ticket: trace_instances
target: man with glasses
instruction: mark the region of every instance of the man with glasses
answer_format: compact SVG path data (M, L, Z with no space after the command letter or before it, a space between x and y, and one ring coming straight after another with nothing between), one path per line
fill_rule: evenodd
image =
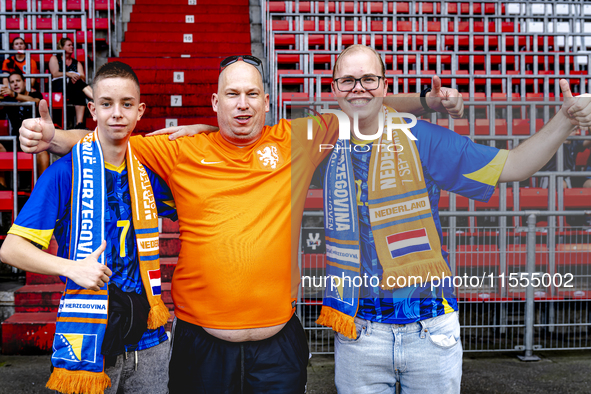
M167 135L151 138L132 137L130 142L137 157L165 180L173 192L179 217L181 249L172 285L176 319L174 323L169 388L171 393L191 392L214 393L254 392L301 393L305 391L308 348L303 328L294 313L300 279L297 260L299 229L308 186L314 170L328 152L319 151L318 145L336 141L338 128L336 116L326 116L327 128L315 127L313 139L307 140L305 133L307 120L281 121L275 126L264 126L265 114L269 109L269 95L264 93L262 68L259 60L248 55L231 57L222 61L217 93L212 95L212 106L218 117L219 133L206 133L169 142ZM50 148L57 154L68 151L82 131L55 131L52 124L35 119L26 121L21 130L23 149L32 153ZM450 108L458 108L458 103L448 99ZM454 93L441 89L447 96ZM424 112L419 103L417 112Z
M359 44L344 49L338 58L333 71L332 91L351 123L357 118L360 135L337 141L328 160L323 163L325 228L327 245L327 276L341 279L326 287L321 315L318 322L335 329L335 383L340 394L395 393L399 383L402 393L459 393L462 368L462 352L456 300L446 251L441 248L442 234L438 212L439 190L448 190L473 199L488 201L498 182L520 181L531 176L547 162L580 120L585 127L590 124L585 118L591 111L588 99L582 99L575 105L566 79L559 82L566 101L561 111L541 130L516 148L508 151L477 144L442 127L421 121L410 129L411 136L395 129L390 140L385 126L380 130L380 116L387 118L393 111L385 97L388 87L381 58L373 49ZM343 221L337 229L328 219L342 213L342 206L352 206L351 219L357 226L346 227ZM342 197L343 185L350 185L349 196ZM373 278L356 287L357 278Z

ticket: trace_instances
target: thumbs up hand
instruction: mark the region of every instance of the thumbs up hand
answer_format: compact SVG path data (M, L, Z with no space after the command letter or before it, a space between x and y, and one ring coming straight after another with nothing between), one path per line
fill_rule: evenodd
M559 83L564 98L564 102L561 110L565 116L569 118L571 124L581 127L591 127L591 94L584 94L574 97L573 96L568 81L562 78Z
M39 153L48 150L51 142L55 134L55 128L52 120L49 114L48 105L45 99L39 102L39 118L29 119L24 120L19 131L20 136L19 137L22 150L27 153Z
M92 290L97 291L109 282L109 278L112 274L112 272L106 265L99 262L100 255L104 252L107 244L105 240L103 240L102 244L86 258L84 260L75 262L68 277L80 286Z
M457 89L442 87L440 78L438 76L434 76L432 80L432 90L427 95L427 105L433 110L437 112L447 113L453 117L451 118L460 118L463 116L464 108L464 104L462 96Z

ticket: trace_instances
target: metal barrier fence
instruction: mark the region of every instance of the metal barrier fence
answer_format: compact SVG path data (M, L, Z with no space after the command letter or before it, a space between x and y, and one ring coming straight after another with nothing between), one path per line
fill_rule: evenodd
M553 80L554 88L558 91L557 75L579 79L580 92L590 91L589 69L591 41L591 5L581 1L550 1L542 3L528 0L507 2L467 0L461 4L453 1L402 2L408 8L400 13L394 10L400 2L385 1L380 4L355 0L327 2L319 1L305 2L295 1L263 3L262 19L266 25L264 42L271 84L271 103L282 100L277 83L281 77L279 69L296 70L314 76L326 75L316 68L332 70L338 53L348 45L355 43L370 45L379 51L386 64L387 74L394 74L395 81L401 81L401 92L411 92L413 81L423 74L426 81L434 74L452 77L452 86L465 85L472 97L477 85L483 86L487 97L493 92L491 85L502 84L501 92L508 93L515 91L525 97L527 86L533 85L533 92L547 94ZM271 4L285 4L281 12L271 10ZM310 93L310 89L306 83L295 91ZM281 104L272 111L277 122L281 109ZM394 93L398 93L398 86L394 86ZM314 62L322 56L322 62Z
M591 211L498 211L494 212L441 212L441 216L453 218L472 216L477 218L513 216L527 218L527 227L478 227L475 231L469 227L443 227L443 247L450 251L450 260L459 307L462 343L465 352L498 351L524 351L524 359L535 359L534 350L591 349L591 228L575 227L552 233L550 227L536 227L536 220L540 215L555 217L559 215L573 217L591 215ZM313 354L333 353L333 331L315 323L320 312L323 289L319 281L316 286L301 288L297 312L301 319ZM301 276L324 276L325 254L300 254ZM310 225L302 231L324 232L318 224L322 221L322 212L305 212L305 219Z
M85 73L88 77L88 39L86 23L86 12L25 12L21 11L9 12L5 12L3 8L0 14L0 26L2 29L2 44L3 48L10 48L9 43L9 34L18 34L22 37L25 34L32 34L32 48L35 50L39 49L44 51L45 43L44 34L51 34L52 50L57 50L57 44L60 39L68 34L73 34L73 38L74 48L77 48L77 42L76 31L82 31L84 35L84 41L83 45L84 55L84 59L77 59L84 62ZM37 17L44 17L51 18L52 22L52 29L37 29ZM19 16L19 29L12 30L8 30L6 24L6 16ZM67 29L66 17L80 17L81 21L81 29ZM63 28L59 28L58 22L61 18ZM40 57L41 67L43 67L44 57ZM94 30L93 29L93 49L95 45ZM25 29L25 20L28 20L28 28Z
M84 54L84 59L77 59L84 62L85 74L90 82L96 71L96 20L97 11L95 5L95 0L80 1L80 11L67 11L67 0L54 0L54 11L41 11L40 1L32 0L27 0L27 11L16 11L16 0L1 0L0 5L0 28L2 44L2 48L9 48L9 34L16 33L51 33L53 37L52 49L56 50L56 34L65 33L74 33L74 45L76 49L76 32L83 32L84 38L83 46ZM106 9L107 15L107 41L109 46L108 55L112 57L113 49L113 43L117 44L122 36L121 18L122 12L122 0L108 0ZM51 18L52 30L36 29L37 17L46 18ZM8 30L6 23L7 16L19 16L19 30ZM67 29L67 17L81 17L81 28L74 30ZM92 64L91 73L89 73L89 44L92 44ZM33 49L38 49L34 34L32 43ZM7 11L7 2L12 2L12 11ZM88 31L92 31L92 41L88 41ZM40 41L39 49L43 49L43 41ZM58 29L60 20L62 25L62 29ZM26 19L28 28L24 31ZM87 27L89 18L92 24ZM58 9L61 3L61 11Z
M36 74L27 73L23 74L26 80L26 87L27 91L31 91L31 87L29 78L42 78L41 85L43 87L45 78L49 79L48 87L49 99L49 110L52 117L54 116L53 109L53 104L54 98L52 92L51 74L42 73ZM63 58L65 55L65 51L63 50L29 50L25 51L25 60L27 64L31 64L31 60L30 56L33 54L61 54ZM66 78L62 78L62 115L64 120L67 120L66 91ZM18 51L10 50L0 50L0 54L7 54L9 55L18 53ZM65 76L66 70L66 65L63 61L62 68L62 72ZM9 75L0 70L0 78L9 76ZM67 122L64 121L62 127L67 130Z
M13 163L11 172L12 176L13 186L12 190L13 204L13 214L15 218L18 214L17 184L18 163L17 156L18 151L17 149L17 145L19 142L16 136L0 136L0 141L11 141L13 148L12 152L12 157ZM33 179L36 180L37 178L37 169L36 156L37 155L33 154ZM35 106L33 102L28 102L26 103L21 103L27 106L32 106L33 116L35 116ZM17 103L4 103L0 102L0 106L17 106Z
M413 90L420 92L423 85L429 85L434 74L451 83L446 86L458 87L460 85L467 87L469 97L475 97L477 88L484 91L484 96L490 99L494 92L502 91L506 96L506 100L493 99L497 107L511 105L521 105L520 100L529 99L528 95L532 89L535 94L545 96L545 101L534 105L561 105L550 101L554 95L559 96L560 90L558 83L560 78L568 78L574 85L575 91L582 93L591 92L591 75L589 70L569 71L567 66L571 60L582 55L547 52L536 52L535 56L530 53L506 52L497 52L485 54L478 52L466 52L458 53L434 51L402 51L390 52L378 51L383 58L390 56L404 59L403 70L386 70L386 77L390 80L393 93L407 93ZM276 121L285 116L281 104L288 85L296 85L296 89L313 97L319 97L325 94L332 77L329 70L319 75L313 66L317 56L337 57L338 51L311 51L275 50L270 71L271 79L271 96L276 97L278 104L272 113ZM553 58L553 63L557 65L564 59L567 70L556 70L549 72L526 70L525 63L527 58L532 56L541 58L545 56ZM491 70L490 65L494 56L499 56L503 65L507 58L519 59L521 65L517 71L507 71L505 66L502 71ZM282 55L296 55L300 59L295 65L297 70L279 70L278 65ZM438 71L422 70L420 66L422 57L435 59ZM479 71L474 70L474 58L483 58L488 69ZM468 60L469 71L458 69L459 58L465 56ZM408 56L419 60L416 70L409 70ZM450 70L442 70L441 65L442 58L449 58ZM590 53L584 56L587 63L591 57ZM512 92L520 96L513 100ZM479 105L489 105L482 101ZM291 94L294 89L288 89Z
M507 1L491 0L462 0L460 5L457 0L424 0L420 2L408 1L386 0L375 2L359 0L339 0L331 1L328 5L325 0L310 1L304 0L290 0L280 1L274 0L266 3L283 4L282 8L285 12L306 14L317 12L332 13L345 12L353 16L361 14L385 14L389 13L403 15L418 13L436 17L451 12L467 16L476 15L517 15L538 18L554 15L568 16L573 14L591 16L591 5L586 4L586 0L550 0L546 1L532 0L511 0ZM271 13L271 7L267 7L268 12ZM391 6L402 5L395 8Z

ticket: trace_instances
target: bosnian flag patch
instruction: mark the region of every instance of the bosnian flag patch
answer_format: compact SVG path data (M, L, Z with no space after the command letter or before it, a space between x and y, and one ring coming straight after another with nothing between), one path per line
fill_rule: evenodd
M425 227L421 229L413 230L390 235L386 237L387 244L391 254L392 258L401 257L413 253L423 251L431 250L431 248Z
M161 295L161 274L159 269L157 270L148 270L148 272L150 284L152 291L152 295L155 296Z

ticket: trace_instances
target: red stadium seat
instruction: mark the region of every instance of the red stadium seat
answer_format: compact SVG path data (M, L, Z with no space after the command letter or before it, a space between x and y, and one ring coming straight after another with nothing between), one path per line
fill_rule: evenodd
M559 266L586 265L591 265L591 244L559 244L556 248L556 265Z
M508 267L525 266L527 262L527 245L507 245L507 250L506 261ZM536 253L535 257L536 262L536 266L541 266L545 267L548 263L548 249L546 245L541 245L537 244L536 247Z
M12 212L14 208L14 204L13 191L0 191L0 212ZM13 218L12 216L11 221L15 220L14 219L14 212L13 214Z
M280 80L284 84L301 84L303 83L303 79L302 77L286 78L285 77L281 79L279 77L282 75L294 75L294 76L303 74L303 70L278 70L278 83Z
M9 125L8 120L0 120L0 136L8 136L9 134Z
M521 209L548 209L548 189L540 188L520 188L520 201Z
M62 2L59 0L42 0L41 3L41 10L44 11L54 11L55 9L55 4L57 3L58 8L58 12L62 10Z
M564 204L565 208L576 209L591 209L591 188L572 188L570 189L564 189Z
M283 92L281 97L282 101L301 101L309 99L309 95L308 93L294 92Z
M458 11L458 3L447 3L448 9L448 13L453 14L470 14L470 3L461 3ZM495 3L484 3L484 13L489 14L495 14ZM473 3L473 14L481 14L483 11L483 4L477 3ZM505 5L501 4L498 4L500 10Z
M12 8L12 1L5 1L6 5L6 11L27 11L27 0L17 0L15 9Z
M581 152L577 155L576 161L576 165L577 167L582 166L586 166L586 164L590 155L591 151L590 149L586 149L585 151Z
M18 170L33 171L33 155L28 153L18 152L17 155L17 166ZM13 152L0 152L0 170L13 170Z
M32 154L22 152L18 152L17 155L17 163L16 163L18 171L25 171L31 173L31 179L33 185L34 183L34 176L33 172L34 160ZM11 171L14 167L13 152L0 152L0 171ZM17 138L17 145L19 142ZM7 193L5 192L0 192L1 193Z
M7 17L6 20L6 26L7 30L21 30L20 23L20 18L16 17ZM24 22L24 24L23 28L26 29L27 27L27 22L25 17L23 24Z
M495 266L495 267L499 265L499 253L497 245L460 245L457 247L456 262L457 266L462 267L477 267L486 268Z
M384 3L375 1L373 2L363 3L363 7L360 11L371 13L382 13L384 10ZM409 3L403 2L395 3L387 2L386 13L394 13L394 4L396 4L396 13L409 13L410 10ZM287 11L286 3L284 2L269 1L268 5L270 12L283 13ZM355 11L355 6L354 2L350 1L348 2L338 2L339 12L352 13ZM334 13L336 9L334 1L330 1L327 8L324 2L318 2L318 11L322 13L325 12ZM310 2L302 2L299 2L298 13L309 13L313 11ZM428 3L423 3L423 13L432 13L433 6ZM292 10L295 11L295 6L292 1ZM438 4L438 10L440 7Z
M495 189L489 201L485 203L486 202L475 201L475 209L499 209L499 197L500 189ZM449 209L449 192L442 190L440 194L439 209ZM456 208L464 210L464 209L468 209L469 205L468 206L469 200L465 197L456 195ZM513 191L509 187L506 191L506 199L507 209L513 209Z
M302 254L302 269L319 269L317 268L325 269L325 254Z
M63 97L62 93L53 93L53 98L52 103L53 109L62 109L63 107ZM50 96L49 98L49 93L42 93L44 99L49 102Z
M95 0L95 10L100 11L106 11L110 9L112 11L114 8L115 4L115 0L110 0L110 7L109 4L109 0ZM88 6L88 0L87 2L87 8Z
M81 0L67 0L67 11L80 11L82 8L82 4ZM85 7L85 9L88 9L88 7ZM84 5L87 6L87 4Z
M36 28L39 29L45 29L49 30L53 28L52 23L52 18L50 17L46 18L42 17L38 17L37 19L36 17Z
M82 27L82 23L80 18L66 18L66 28L69 29L81 29ZM63 27L63 22L62 18L58 18L58 25L61 30ZM87 29L89 28L87 25Z

